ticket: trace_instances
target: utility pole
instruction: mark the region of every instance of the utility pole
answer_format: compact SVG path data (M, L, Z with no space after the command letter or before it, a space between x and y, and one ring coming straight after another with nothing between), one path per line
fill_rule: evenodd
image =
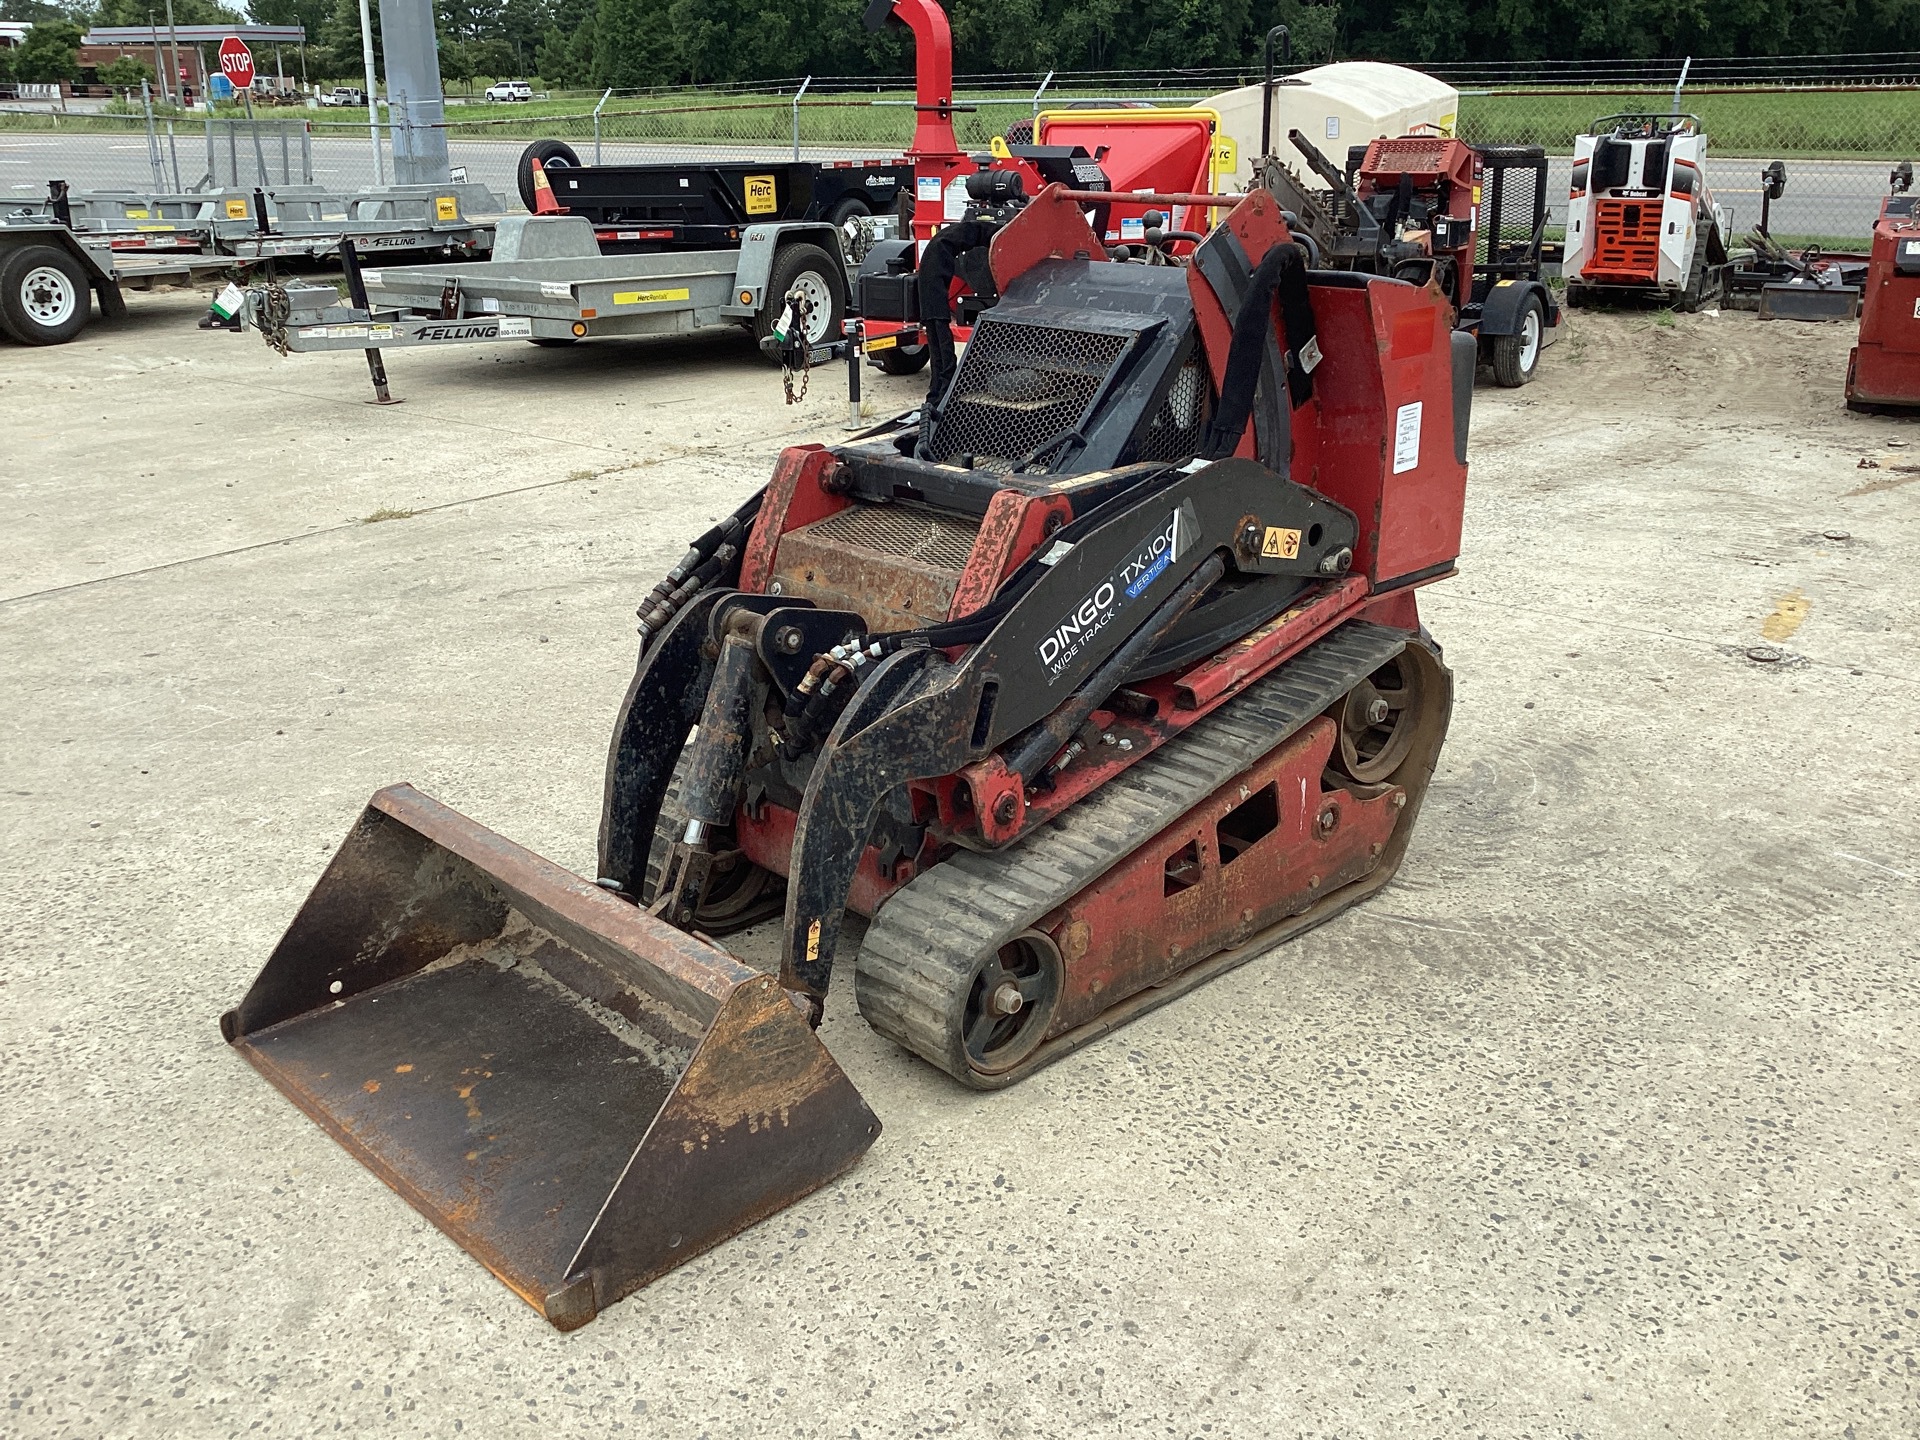
M172 87L176 94L180 94L180 66L179 45L173 10L172 0L166 0L165 9L169 31L172 65Z
M377 185L383 188L386 184L385 166L380 143L378 104L376 87L374 53L368 0L358 0L363 44L363 55L368 108L370 141L372 145Z

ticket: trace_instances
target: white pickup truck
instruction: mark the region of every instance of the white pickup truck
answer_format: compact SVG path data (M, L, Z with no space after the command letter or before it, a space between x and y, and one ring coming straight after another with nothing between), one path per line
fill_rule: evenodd
M321 92L317 102L324 107L358 107L366 105L366 97L363 91L355 87L338 86L330 90Z

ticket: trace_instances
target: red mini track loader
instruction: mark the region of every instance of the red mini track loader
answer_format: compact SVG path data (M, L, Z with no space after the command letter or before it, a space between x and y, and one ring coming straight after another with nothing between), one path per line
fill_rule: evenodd
M403 785L377 792L223 1031L229 1043L360 1160L562 1330L835 1178L873 1145L880 1124L813 1032L836 975L873 1027L972 1089L1004 1087L1375 892L1399 867L1449 724L1452 678L1417 615L1416 588L1453 573L1461 535L1475 347L1435 288L1309 268L1267 191L1229 197L1187 264L1114 264L1081 207L1122 197L1049 188L1012 212L986 248L997 295L936 402L845 444L788 448L767 485L701 538L642 603L640 660L613 727L594 881L567 873ZM713 938L777 916L783 939L778 974L757 973Z
M1849 408L1866 411L1920 407L1920 213L1912 192L1912 162L1903 162L1894 171L1874 232L1864 292L1858 343L1850 355L1845 392Z

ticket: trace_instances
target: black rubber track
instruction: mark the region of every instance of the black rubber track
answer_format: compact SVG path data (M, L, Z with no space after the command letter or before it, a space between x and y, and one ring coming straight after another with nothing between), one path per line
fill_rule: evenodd
M1085 1039L1057 1036L1006 1073L985 1074L970 1067L960 1037L971 980L982 959L1109 870L1122 859L1289 738L1407 646L1406 632L1360 621L1337 630L1017 844L992 854L963 851L915 878L882 907L868 929L856 966L859 1008L872 1027L972 1088L1000 1088L1077 1047Z

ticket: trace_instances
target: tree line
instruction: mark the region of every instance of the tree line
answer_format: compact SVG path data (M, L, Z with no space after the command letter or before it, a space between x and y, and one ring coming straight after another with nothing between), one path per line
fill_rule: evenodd
M1270 25L1288 24L1298 60L1361 57L1410 62L1811 54L1903 49L1920 33L1920 0L1719 0L1713 5L1656 0L1177 0L948 0L960 73L1009 73L1109 69L1163 71L1252 64ZM443 78L454 84L480 77L535 74L550 85L631 87L766 80L806 75L910 75L911 43L900 26L871 35L860 24L867 0L435 0ZM305 25L309 38L307 69L316 77L351 77L361 71L358 0L249 0L250 16L260 23ZM147 24L152 0L106 0L96 7L70 7L53 0L0 0L0 18L79 24ZM173 0L177 23L213 24L237 18L216 0ZM56 50L65 30L39 41L40 52Z

